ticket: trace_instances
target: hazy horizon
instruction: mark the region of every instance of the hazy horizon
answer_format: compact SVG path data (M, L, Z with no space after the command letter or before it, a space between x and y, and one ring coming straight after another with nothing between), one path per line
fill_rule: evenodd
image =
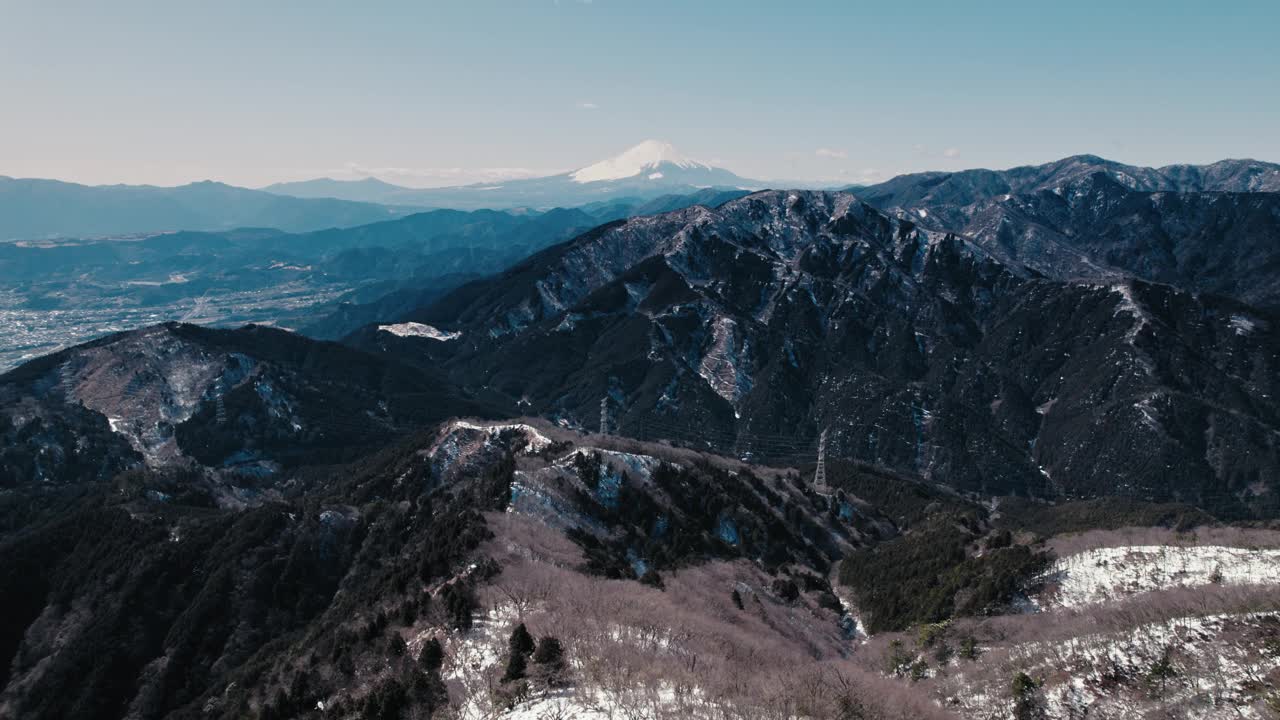
M325 177L347 180L373 177L408 187L439 187L556 174L589 165L651 137L669 141L689 156L750 178L845 184L875 182L906 172L1036 164L1086 152L1133 165L1203 164L1229 158L1280 161L1280 98L1268 91L1280 71L1269 37L1280 8L1259 2L1214 9L1191 3L1077 4L1031 8L1018 3L992 3L978 10L933 1L905 9L829 1L788 8L770 4L547 0L535 2L389 3L376 14L336 5L226 3L181 7L155 2L11 3L0 36L0 90L9 101L0 122L0 175L99 184L179 185L206 179L249 187Z
M356 182L374 180L411 189L437 189L470 185L483 185L489 182L502 182L502 179L455 182L442 181L423 184L409 180L403 181L371 174L353 174L346 176L342 172L325 175L317 175L278 180L262 185L243 185L216 178L197 178L169 184L153 183L128 183L114 182L92 183L65 178L9 175L0 172L0 177L22 180L46 180L84 185L94 187L124 186L143 187L178 187L205 182L212 182L253 189L267 189L275 185L301 182L330 180L344 182ZM1182 164L1207 165L1223 161L1254 161L1280 165L1280 161L1254 157L1224 157L1205 162L1190 163L1176 162L1157 165L1144 165L1097 153L1082 152L1059 157L1004 166L966 166L947 169L924 167L872 179L846 181L840 178L747 178L768 183L796 183L802 185L818 187L877 183L900 175L934 171L992 170L999 171L1018 167L1043 165L1075 156L1094 155L1106 160L1132 166L1156 168ZM506 176L505 180L545 177L569 173L581 167L577 167Z

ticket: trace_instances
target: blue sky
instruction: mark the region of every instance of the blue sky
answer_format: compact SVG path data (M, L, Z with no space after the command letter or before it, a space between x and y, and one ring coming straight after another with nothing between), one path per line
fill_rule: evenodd
M1088 152L1140 165L1211 161L1231 156L1280 161L1280 53L1275 49L1280 2L1138 2L737 2L641 0L462 0L455 2L165 2L0 1L0 174L82 181L172 184L207 178L249 185L318 176L358 177L370 173L411 185L439 185L566 170L589 164L649 137L670 141L685 154L761 179L876 179L914 170L1014 166Z

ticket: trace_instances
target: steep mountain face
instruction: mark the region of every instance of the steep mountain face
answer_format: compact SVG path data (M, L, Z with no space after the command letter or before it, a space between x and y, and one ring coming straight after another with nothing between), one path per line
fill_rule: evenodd
M1160 169L1136 168L1087 157L1000 172L984 171L906 176L858 192L859 196L883 209L903 215L926 228L955 230L1003 260L1020 263L1059 279L1135 276L1200 292L1213 292L1274 309L1280 302L1280 246L1274 241L1280 230L1280 167L1249 161L1225 161L1208 166L1172 166Z
M1224 295L1274 310L1280 303L1280 193L1148 193L1125 190L1105 176L1097 175L1064 187L1061 193L1047 192L973 205L961 211L969 221L957 227L994 253L1000 252L1056 277L1091 276L1109 270L1195 291Z
M467 217L490 216L514 217L515 223L494 223L494 228L478 222L467 222L434 241L442 246L436 253L410 254L395 246L395 238L403 229L401 222L386 223L395 233L372 233L360 239L364 242L378 242L393 246L375 250L357 249L338 254L334 259L350 277L395 277L395 282L383 283L351 295L330 312L298 326L299 331L313 338L337 340L368 324L383 321L392 323L431 303L466 282L504 269L535 251L570 238L602 222L640 215L649 215L697 205L714 207L747 194L743 191L705 190L686 195L665 195L645 201L629 198L616 202L599 203L576 209L556 209L543 213L511 215L489 211L456 214ZM405 247L414 248L419 241L411 236L403 239ZM429 215L454 214L454 211L437 211ZM402 221L406 225L419 216L412 216Z
M424 371L401 367L336 344L316 342L282 331L257 326L227 332L188 325L167 324L112 336L31 362L0 377L0 485L9 488L31 484L53 485L106 480L130 468L204 468L233 485L273 476L284 467L342 460L386 443L392 437L456 414L484 411Z
M410 318L437 332L408 335L370 326L349 341L418 364L444 367L455 380L497 403L594 427L603 399L615 422L634 435L655 426L697 444L760 457L784 447L809 455L821 430L829 430L830 452L918 473L970 492L1061 497L1119 494L1197 502L1226 513L1274 513L1278 496L1277 318L1260 309L1133 280L1081 283L1052 280L1020 265L1001 262L973 242L883 214L848 193L764 192L713 209L700 207L607 225L529 259L497 278L467 285Z
M243 227L267 227L299 232L324 228L354 226L409 214L415 209L333 199L299 199L207 181L176 187L128 186L87 186L51 180L0 178L0 240L96 236L176 230L222 230Z
M733 189L763 187L763 182L741 178L728 170L696 161L684 156L669 143L657 140L647 140L619 154L575 171L540 178L518 179L456 187L417 189L399 187L374 180L342 181L326 179L269 186L266 191L299 197L326 197L365 201L376 198L377 202L460 209L577 206L601 202L612 203L625 200L647 200L664 195L693 193L706 188Z

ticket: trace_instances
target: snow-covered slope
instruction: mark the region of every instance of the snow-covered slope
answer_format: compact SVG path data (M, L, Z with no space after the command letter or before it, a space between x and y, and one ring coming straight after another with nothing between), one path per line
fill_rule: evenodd
M953 660L944 672L926 682L939 702L968 719L1037 717L1052 720L1094 717L1117 718L1268 718L1277 698L1268 679L1280 671L1280 656L1274 652L1280 615L1273 611L1230 614L1185 615L1115 627L1110 623L1076 636L981 647L975 660ZM1020 673L1026 678L1020 686L1009 679ZM1072 627L1083 627L1077 619Z
M1045 576L1047 588L1042 600L1048 606L1075 607L1108 602L1143 593L1177 587L1194 587L1212 584L1235 585L1280 585L1280 550L1202 545L1184 546L1147 545L1098 548L1059 559Z

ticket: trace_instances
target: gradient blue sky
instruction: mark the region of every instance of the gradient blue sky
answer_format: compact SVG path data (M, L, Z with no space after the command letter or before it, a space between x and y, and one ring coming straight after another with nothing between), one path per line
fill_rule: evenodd
M1084 151L1148 166L1241 157L1280 161L1280 2L837 2L734 2L643 0L469 0L453 2L249 2L0 0L0 174L105 183L175 184L207 178L248 185L319 176L357 177L370 172L410 185L437 185L575 169L649 138L667 139L688 155L756 178L873 180L908 171L1037 163Z

